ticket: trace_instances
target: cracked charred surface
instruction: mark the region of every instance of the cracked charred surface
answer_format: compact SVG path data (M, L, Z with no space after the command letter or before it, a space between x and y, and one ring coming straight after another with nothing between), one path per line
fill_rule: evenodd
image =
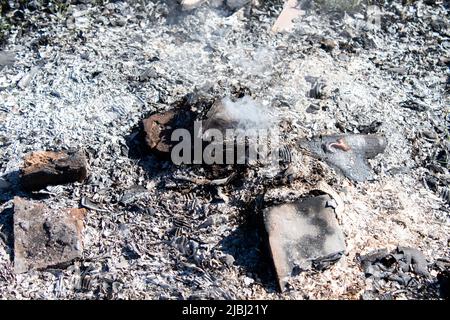
M271 207L265 210L264 215L265 226L269 239L269 244L277 275L279 287L284 291L295 269L304 270L310 269L312 264L331 256L336 255L334 261L338 260L345 251L345 240L337 221L335 211L330 203L335 200L328 195L313 197L305 197L293 203L289 203Z
M17 197L14 200L14 269L15 273L23 273L35 269L43 269L49 267L55 267L69 264L76 258L80 258L82 254L82 242L83 220L86 213L86 209L52 209L47 207L41 203L36 203Z
M42 189L50 185L56 185L74 182L83 182L87 175L86 159L83 153L75 151L67 152L37 151L39 152L33 152L25 157L23 166L21 169L21 184L24 189L28 191L33 191Z

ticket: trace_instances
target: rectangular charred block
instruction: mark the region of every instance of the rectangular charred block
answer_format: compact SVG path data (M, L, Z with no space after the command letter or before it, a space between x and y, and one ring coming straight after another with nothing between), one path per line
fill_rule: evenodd
M15 273L22 273L32 270L38 270L53 266L63 266L82 256L82 242L83 220L86 213L86 209L55 209L49 208L43 204L16 197L14 200L14 267Z
M296 270L306 270L312 267L321 270L339 259L346 249L344 236L338 224L333 206L334 200L328 195L304 198L292 203L288 203L267 208L264 212L264 220L270 249L280 289L284 291L289 279Z
M22 186L25 190L32 191L39 190L49 185L56 185L84 181L87 175L87 168L86 159L83 153L78 151L66 152L38 151L40 152L34 152L26 156L24 160L24 165L21 171L21 182Z

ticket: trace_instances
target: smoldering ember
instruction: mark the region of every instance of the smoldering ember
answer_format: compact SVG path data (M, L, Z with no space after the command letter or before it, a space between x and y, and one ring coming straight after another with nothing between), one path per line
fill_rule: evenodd
M447 299L449 294L450 241L449 236L450 179L449 170L449 37L448 2L441 0L200 0L94 1L72 0L0 1L0 299Z

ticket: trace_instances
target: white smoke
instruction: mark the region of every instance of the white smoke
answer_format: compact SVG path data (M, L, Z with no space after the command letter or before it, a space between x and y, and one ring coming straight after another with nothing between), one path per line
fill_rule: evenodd
M245 96L234 101L229 97L223 98L221 102L222 108L214 115L223 119L229 119L236 124L235 129L247 130L254 129L269 129L276 124L276 116L270 112L268 107L254 100L249 96Z
M221 156L223 151L217 151L215 148L221 149L223 142L226 142L225 152L229 161L236 161L243 164L247 161L254 164L264 162L276 161L277 159L272 157L275 153L269 152L273 147L279 145L279 134L276 114L272 112L267 106L254 100L249 96L245 96L241 98L233 101L230 97L226 97L215 103L207 114L207 118L198 135L209 141L215 141L206 148L212 147L215 155Z
M274 72L273 67L275 63L275 57L276 51L268 48L262 47L254 50L252 49L242 49L240 48L233 53L230 57L231 62L237 67L238 67L245 76L260 76L269 77ZM249 54L248 51L253 51Z

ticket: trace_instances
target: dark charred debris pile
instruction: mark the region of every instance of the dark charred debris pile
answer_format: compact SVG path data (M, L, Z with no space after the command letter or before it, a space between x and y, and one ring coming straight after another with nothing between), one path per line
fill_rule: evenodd
M137 124L122 138L123 144L118 152L132 162L141 174L138 183L123 191L118 182L126 176L126 172L106 189L102 176L92 172L91 167L101 167L94 146L63 148L53 145L26 154L19 170L0 177L1 200L3 211L0 215L0 235L10 258L9 269L0 270L0 281L13 283L18 275L36 272L50 272L62 280L64 272L78 275L70 290L83 294L90 292L95 296L117 297L127 284L123 279L101 275L110 271L102 261L112 259L108 243L114 237L106 232L105 224L117 223L116 231L124 245L114 267L123 271L147 257L140 273L151 267L153 257L157 268L167 260L153 251L153 247L178 255L172 267L181 270L169 286L153 275L146 280L159 288L155 296L174 298L171 294L165 296L161 292L174 290L177 282L199 289L177 298L237 298L235 290L221 288L228 279L219 279L217 273L238 266L249 273L240 278L245 288L256 281L271 294L288 294L296 290L295 279L302 275L326 276L348 253L347 237L342 228L346 207L353 205L344 201L338 191L343 184L352 185L377 183L380 172L372 167L373 161L384 157L392 138L381 130L382 120L363 123L336 121L334 129L324 134L295 133L287 116L264 108L256 101L254 89L243 85L223 86L219 83L208 91L195 90L172 102L162 101L164 106L141 113ZM383 248L357 254L353 262L358 265L360 279L369 280L370 287L360 288L356 297L364 299L423 298L448 298L450 260L446 257L427 257L418 249L397 244L393 251ZM432 130L423 130L418 140L411 141L414 161L430 172L419 182L449 204L448 141L441 142L446 132L437 124ZM250 159L250 155L261 152L251 139L240 140L234 135L228 141L202 140L194 142L199 136L195 126L200 121L204 129L224 134L227 129L249 129L276 130L277 142L267 144L264 156L274 156L276 161L264 162L265 158ZM37 0L27 4L5 1L0 5L10 21L28 21L25 17L31 13L56 15L72 5L85 5L84 1L46 2L43 12ZM313 101L304 111L315 116L327 109L325 101L332 96L324 79L306 79L310 86L304 95ZM104 216L113 214L115 220L105 219L96 226L104 230L96 241L104 244L102 255L86 257L84 246L95 237L88 227L90 214ZM226 6L231 14L248 5L260 15L266 8L272 15L283 13L279 2L257 6L249 1L217 1L217 7ZM208 247L208 229L220 227L230 221L237 226L235 233L220 240L221 251ZM181 128L190 138L180 156L188 163L174 163L173 151L181 141L173 141L173 134ZM324 52L332 52L337 49L355 54L348 45L325 37L317 40ZM121 217L123 211L151 217L132 231ZM212 143L215 147L209 158L231 159L230 164L195 162L196 154L204 155ZM426 113L428 106L413 99L402 101L400 107L416 113ZM0 51L0 69L13 68L17 58L12 52ZM18 80L17 86L23 90L29 86L34 76L33 69ZM135 85L154 77L149 68L129 81ZM150 243L135 233L147 226L156 235ZM204 1L191 1L188 10L207 5ZM153 216L162 217L167 225L155 227ZM120 25L121 14L117 11L109 23ZM55 286L56 297L63 296L61 280ZM393 66L388 70L400 76L406 71ZM434 32L445 32L443 27L437 18ZM113 175L114 167L107 167L102 174ZM80 201L55 201L68 196ZM99 6L114 6L114 2L102 1ZM252 247L250 256L242 255L241 251ZM43 35L35 46L45 46ZM437 148L421 146L422 140L425 145L436 144ZM23 28L33 32L33 27L24 24ZM423 5L437 5L432 1L424 1ZM149 184L156 194L149 195ZM176 2L165 10L179 6Z
M148 114L129 138L130 156L143 159L150 155L154 160L166 163L165 177L160 189L171 189L183 196L191 194L204 197L214 202L234 203L241 208L241 219L249 219L259 227L266 246L265 254L271 257L278 288L282 292L290 289L289 282L291 277L305 270L315 270L319 272L329 268L346 253L346 240L339 224L339 216L344 209L342 200L332 186L336 181L334 174L340 174L355 182L373 179L371 169L367 161L383 153L388 143L385 137L374 134L345 134L296 139L290 143L273 146L272 152L278 153L276 165L279 171L274 174L252 176L262 164L257 163L249 164L247 158L239 164L192 164L190 158L187 164L170 164L171 154L176 142L170 140L174 130L183 129L195 136L194 121L202 121L204 128L218 130L233 129L240 123L240 119L226 109L227 102L189 95L167 111ZM50 208L38 199L43 196L40 192L48 187L77 182L89 184L87 163L84 151L80 150L65 151L38 151L27 155L19 175L19 196L14 197L13 218L14 272L19 274L31 270L44 270L48 268L65 268L74 260L83 258L83 224L88 209L108 213L88 197L83 197L78 208ZM405 287L405 292L411 288L424 291L424 297L432 296L437 289L443 295L448 288L448 260L438 260L431 266L421 252L413 248L399 247L396 252L389 254L384 249L359 257L364 275L375 279L393 281ZM131 190L118 201L124 207L147 190ZM203 228L219 223L222 218L212 215L198 228ZM429 268L437 268L440 272L429 289L427 283L431 278ZM243 141L245 152L243 157L249 157L250 141ZM363 298L377 298L376 292L369 291L364 293ZM248 194L245 200L239 198L238 194L244 188ZM236 154L240 142L233 139L232 149ZM233 264L233 256L226 256L226 263ZM182 229L181 225L174 228L174 236ZM226 146L221 145L225 157L227 151ZM205 141L202 141L201 150L205 152ZM235 101L240 102L243 98L235 97ZM188 208L187 213L196 208ZM193 142L187 145L193 148Z

